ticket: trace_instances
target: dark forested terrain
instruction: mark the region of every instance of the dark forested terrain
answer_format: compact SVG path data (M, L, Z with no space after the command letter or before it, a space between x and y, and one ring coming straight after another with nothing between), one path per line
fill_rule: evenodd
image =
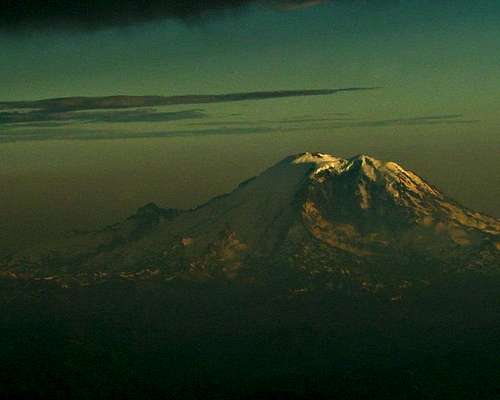
M274 285L256 286L216 283L112 281L89 287L62 288L48 283L23 283L7 280L1 283L0 388L3 398L161 398L199 399L216 398L280 399L324 398L333 399L498 399L500 394L500 299L498 282L478 275L439 283L423 292L412 293L403 301L392 301L363 291L346 293L319 289L308 293L292 293Z

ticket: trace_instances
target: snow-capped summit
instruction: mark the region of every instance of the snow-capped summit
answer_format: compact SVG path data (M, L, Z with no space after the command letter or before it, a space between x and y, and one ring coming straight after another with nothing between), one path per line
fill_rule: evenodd
M290 159L293 164L311 164L320 166L326 164L331 164L333 165L339 162L343 162L347 161L338 157L333 156L329 154L321 153L314 153L306 152L302 153L288 157L284 160L288 160Z

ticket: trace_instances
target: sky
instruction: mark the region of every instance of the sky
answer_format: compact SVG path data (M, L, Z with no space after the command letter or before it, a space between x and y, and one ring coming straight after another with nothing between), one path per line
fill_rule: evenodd
M100 2L99 8L79 8L80 1L58 1L62 8L31 0L21 9L10 1L0 17L0 241L8 248L30 244L68 228L91 228L122 219L150 200L166 207L191 207L222 193L288 155L304 151L322 151L345 157L362 153L403 163L467 206L499 217L500 177L500 92L500 5L498 1L447 0L237 1L151 1L149 9L138 8L133 0Z

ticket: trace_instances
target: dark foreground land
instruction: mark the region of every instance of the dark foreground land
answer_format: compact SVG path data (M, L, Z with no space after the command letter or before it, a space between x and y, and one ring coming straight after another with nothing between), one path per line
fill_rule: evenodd
M424 292L410 293L402 299L392 300L361 292L343 294L322 290L292 294L283 288L228 284L114 281L87 287L62 288L46 283L29 283L13 280L2 280L0 294L0 398L103 399L115 398L126 399L322 399L500 399L500 296L499 285L482 277L468 277L467 280L438 284Z

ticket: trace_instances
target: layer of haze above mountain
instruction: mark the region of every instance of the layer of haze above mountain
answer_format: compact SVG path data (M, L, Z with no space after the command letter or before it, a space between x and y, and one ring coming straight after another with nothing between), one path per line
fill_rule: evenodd
M474 135L467 126L454 128L445 133L432 127L405 128L405 134L379 127L368 135L363 130L349 129L332 132L296 133L273 135L224 136L217 140L211 137L202 137L144 140L81 142L34 142L3 144L0 148L0 157L3 161L1 179L7 189L0 198L0 235L5 248L20 247L33 244L41 238L72 229L92 229L123 219L140 206L152 201L163 207L183 208L196 206L213 197L229 191L240 182L253 176L285 156L307 149L313 151L320 150L345 157L358 153L371 154L378 158L399 161L438 186L447 194L469 207L498 217L500 213L498 206L499 188L496 172L498 165L498 135L490 134Z

